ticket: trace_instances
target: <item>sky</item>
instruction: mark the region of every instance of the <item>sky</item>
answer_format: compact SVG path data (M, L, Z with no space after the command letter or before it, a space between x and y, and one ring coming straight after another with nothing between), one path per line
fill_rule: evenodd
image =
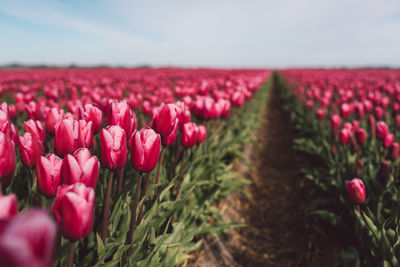
M100 64L132 66L143 65L164 66L168 65L194 67L278 67L357 66L385 66L400 67L400 0L338 0L334 1L322 0L247 0L208 0L196 1L170 0L166 1L156 0L139 1L133 0L37 0L33 1L1 0L0 7L0 64L17 63L29 64L82 65L93 65Z

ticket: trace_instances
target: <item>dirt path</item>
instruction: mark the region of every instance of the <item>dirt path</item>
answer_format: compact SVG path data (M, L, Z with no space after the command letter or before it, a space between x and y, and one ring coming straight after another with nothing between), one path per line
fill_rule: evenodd
M255 168L249 169L244 162L237 162L236 169L240 174L252 180L252 185L248 189L251 193L251 198L236 194L228 197L219 204L225 221L231 220L245 222L248 226L243 228L231 230L228 240L209 236L205 238L205 242L201 256L197 259L193 266L288 266L331 266L337 255L337 250L332 254L327 240L323 235L316 233L314 229L310 230L305 222L303 207L305 200L300 188L300 183L302 178L301 170L306 164L310 164L306 157L292 148L293 140L295 136L290 124L288 114L283 110L278 88L272 88L269 93L260 128L257 134L258 145L247 146L245 153Z

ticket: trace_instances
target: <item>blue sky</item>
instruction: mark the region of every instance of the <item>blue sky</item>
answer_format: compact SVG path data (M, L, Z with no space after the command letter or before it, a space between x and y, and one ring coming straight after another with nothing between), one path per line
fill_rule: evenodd
M335 1L313 0L283 0L279 1L265 0L242 1L238 0L167 1L155 0L142 1L122 0L66 0L62 1L38 0L32 1L2 0L0 7L0 64L15 62L33 64L41 63L54 64L104 64L133 66L138 64L192 66L237 67L340 66L381 65L400 66L400 0L373 1L369 0L339 0Z

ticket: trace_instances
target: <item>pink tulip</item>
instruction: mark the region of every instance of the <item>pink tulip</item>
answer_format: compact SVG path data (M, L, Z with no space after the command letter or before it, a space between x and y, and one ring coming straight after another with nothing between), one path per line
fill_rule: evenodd
M351 134L350 130L346 129L348 128L344 128L340 130L338 136L339 136L339 140L342 145L346 145L349 144L350 140Z
M105 167L109 169L114 170L122 169L125 165L127 158L127 143L125 131L119 126L109 126L106 128L101 130L100 135L100 158L102 163Z
M0 132L0 182L5 182L9 181L14 171L16 163L15 147L10 137L4 133Z
M55 126L58 122L62 120L64 115L64 110L53 107L47 113L45 121L45 125L46 131L52 134L56 133L55 132Z
M175 143L178 131L178 127L179 123L178 124L178 119L176 119L176 122L174 127L170 134L168 136L162 137L162 145L165 146L170 146L174 144Z
M384 140L389 133L389 129L386 123L382 121L380 121L376 123L376 134L378 139L383 140Z
M131 152L131 162L134 169L141 172L150 172L154 169L157 164L160 155L161 149L161 139L160 135L156 133L153 129L146 127L140 130L135 132L132 137L130 142Z
M14 217L18 212L18 203L17 198L15 194L3 195L0 194L0 220L8 219Z
M367 134L365 130L361 128L359 128L358 130L357 128L356 135L355 133L357 142L359 145L363 145L366 141Z
M202 125L198 125L197 127L198 131L197 142L200 144L204 142L206 138L206 134L207 132L206 127Z
M396 161L398 159L399 155L399 151L400 147L399 143L395 142L393 142L391 146L390 152L390 156L392 161Z
M126 101L122 101L124 102L113 102L110 107L110 121L109 125L117 125L124 129L126 136L130 136L133 130L132 127L131 109L130 108Z
M168 136L174 128L176 123L177 123L177 115L176 108L174 104L167 104L162 103L156 111L154 115L153 114L153 119L151 125L151 126L155 132L159 134L163 137Z
M92 144L93 136L93 132L92 121L86 122L88 121L83 120L79 120L78 123L78 129L79 127L78 134L78 147L83 148L89 148Z
M38 159L38 158L44 154L44 149L42 143L36 136L28 132L23 135L19 137L19 145L18 145L22 162L28 167L33 167L35 166Z
M346 186L348 194L348 196L350 200L353 204L361 204L365 202L366 193L365 191L365 187L362 180L358 178L356 178L350 181L346 181Z
M37 171L37 188L38 192L47 197L54 197L61 182L61 175L62 159L51 153L45 157L43 155L38 159L36 167Z
M182 132L181 139L182 144L187 148L193 147L196 144L198 136L197 138L197 135L198 129L196 124L192 122L188 122L190 123L185 123L182 128Z
M102 112L100 108L95 105L91 104L87 104L80 108L80 113L81 119L83 119L87 121L88 122L92 122L93 127L93 131L94 133L98 133L100 131L102 122Z
M54 145L53 143L54 150L58 155L63 156L67 154L72 154L78 147L78 142L79 128L77 120L65 119L56 124L55 128L55 132Z
M25 122L24 123L24 131L27 132L32 133L30 134L35 135L44 145L45 139L45 131L40 121L29 120Z

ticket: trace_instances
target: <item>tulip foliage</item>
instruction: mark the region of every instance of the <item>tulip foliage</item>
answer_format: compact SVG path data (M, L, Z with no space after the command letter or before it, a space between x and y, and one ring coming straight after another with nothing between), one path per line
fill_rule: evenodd
M236 177L231 171L233 158L240 156L242 145L250 140L250 132L256 124L268 85L266 81L271 72L264 70L158 69L88 69L0 71L0 93L2 100L0 107L0 229L0 266L179 266L188 260L187 254L200 246L201 241L196 241L196 236L208 233L219 233L238 224L224 222L212 203L235 190L241 190L247 181Z
M294 143L297 148L310 154L319 164L305 171L306 180L304 184L310 187L308 215L315 220L329 221L339 231L350 240L352 248L345 248L342 259L347 259L345 266L394 266L400 265L400 165L399 155L400 99L400 71L396 70L285 70L279 78L282 95L286 102L286 108L291 114L292 122L301 135Z

